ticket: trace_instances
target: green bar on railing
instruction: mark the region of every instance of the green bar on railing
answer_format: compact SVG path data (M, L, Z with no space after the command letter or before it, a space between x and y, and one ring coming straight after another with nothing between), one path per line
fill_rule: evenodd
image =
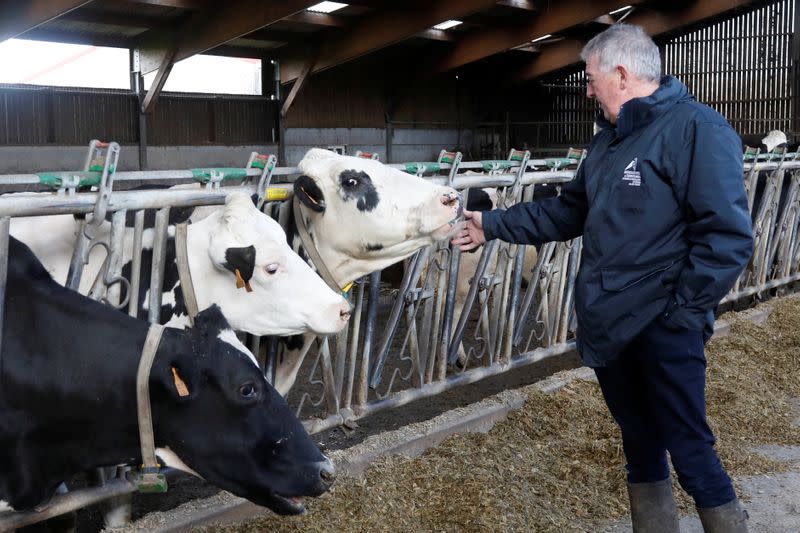
M489 171L501 169L507 169L513 167L514 165L513 161L505 160L482 160L481 164L484 171Z
M37 173L40 183L54 189L58 189L62 187L65 179L70 182L77 178L79 180L77 185L78 187L95 186L99 184L102 176L102 172L86 171L65 172L61 171L47 172Z
M415 162L413 163L404 163L405 172L412 174L425 174L437 172L441 170L441 164L434 162Z
M577 165L579 162L579 160L570 158L546 158L545 160L547 167L553 169L557 169L566 167L570 165Z
M232 168L225 167L221 168L203 168L191 169L191 172L195 180L203 183L207 183L212 180L217 181L223 181L239 179L243 179L247 177L247 171L243 168Z

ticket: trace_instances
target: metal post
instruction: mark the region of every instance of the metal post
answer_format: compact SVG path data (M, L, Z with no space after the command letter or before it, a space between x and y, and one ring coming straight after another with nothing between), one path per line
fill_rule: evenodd
M131 90L136 97L137 103L138 124L139 152L139 170L148 170L147 151L147 120L142 108L142 103L144 95L144 82L140 67L140 53L139 49L130 49Z

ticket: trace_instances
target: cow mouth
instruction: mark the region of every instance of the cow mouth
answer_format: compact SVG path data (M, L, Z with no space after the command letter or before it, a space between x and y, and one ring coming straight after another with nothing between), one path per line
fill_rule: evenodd
M307 513L307 509L303 500L301 497L286 497L276 493L271 493L264 505L276 513L282 515L298 515Z

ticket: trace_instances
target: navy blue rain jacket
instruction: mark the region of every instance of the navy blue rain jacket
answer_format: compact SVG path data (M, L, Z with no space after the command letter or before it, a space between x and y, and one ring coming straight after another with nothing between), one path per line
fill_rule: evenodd
M564 186L559 197L483 213L483 227L487 239L498 238L512 243L531 244L567 240L583 235L583 252L575 290L578 350L587 366L604 366L615 358L630 341L657 317L674 330L681 327L704 332L706 341L713 331L714 310L751 258L753 244L751 223L744 186L740 138L723 117L709 107L696 101L681 82L672 77L665 77L653 95L628 101L621 107L616 127L601 118L597 121L604 128L593 138L587 156L573 181Z

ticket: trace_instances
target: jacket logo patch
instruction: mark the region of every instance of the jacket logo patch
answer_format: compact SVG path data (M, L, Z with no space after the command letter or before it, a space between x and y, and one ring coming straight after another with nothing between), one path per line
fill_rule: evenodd
M626 182L630 186L634 186L638 187L641 186L641 176L640 172L636 169L638 162L638 158L634 158L626 167L623 173L622 180Z

